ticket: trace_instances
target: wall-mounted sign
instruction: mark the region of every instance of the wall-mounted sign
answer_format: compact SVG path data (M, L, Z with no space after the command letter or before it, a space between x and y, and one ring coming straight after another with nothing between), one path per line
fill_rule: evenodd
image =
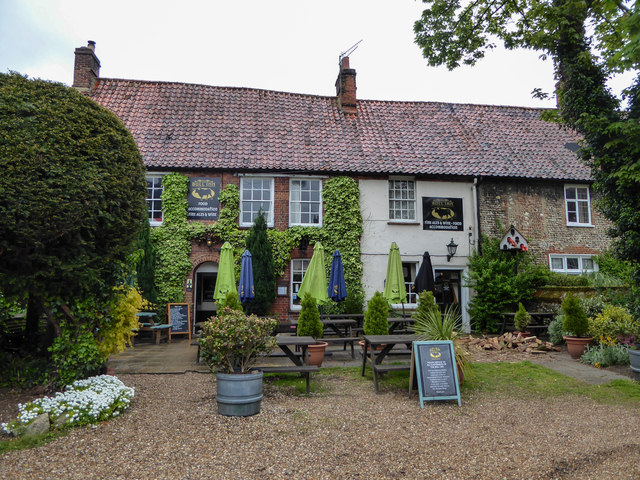
M423 218L423 230L438 230L459 231L463 231L463 207L462 198L423 197L422 196Z
M188 197L188 219L201 220L218 220L219 210L220 178L198 177L200 178L190 178Z

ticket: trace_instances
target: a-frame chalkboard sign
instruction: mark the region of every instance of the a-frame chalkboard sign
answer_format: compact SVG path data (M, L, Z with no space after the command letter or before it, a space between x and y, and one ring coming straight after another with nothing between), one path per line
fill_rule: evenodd
M191 338L191 320L189 304L185 303L167 303L168 317L168 322L171 326L171 336L181 334L188 335L189 341Z
M453 342L449 341L413 341L410 385L413 385L414 371L416 376L419 392L420 407L424 408L424 401L445 400L457 400L459 406L461 401Z

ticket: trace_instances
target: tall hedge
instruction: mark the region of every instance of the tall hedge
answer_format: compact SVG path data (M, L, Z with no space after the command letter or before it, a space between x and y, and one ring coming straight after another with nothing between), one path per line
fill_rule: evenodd
M260 316L269 315L270 307L276 296L276 286L272 248L267 236L267 228L265 215L261 212L255 219L254 223L246 239L246 247L250 252L252 256L255 291L255 296L254 300L246 305L245 309L249 314L253 313Z

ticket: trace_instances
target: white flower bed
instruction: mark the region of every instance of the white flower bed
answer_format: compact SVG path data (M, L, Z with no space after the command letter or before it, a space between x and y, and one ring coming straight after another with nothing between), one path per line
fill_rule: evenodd
M116 376L102 375L76 381L63 392L58 392L52 397L43 397L27 403L18 405L19 413L17 420L0 425L5 433L18 433L38 416L47 412L51 423L62 415L66 415L65 425L83 425L103 421L118 415L128 408L134 395L134 388L126 387Z

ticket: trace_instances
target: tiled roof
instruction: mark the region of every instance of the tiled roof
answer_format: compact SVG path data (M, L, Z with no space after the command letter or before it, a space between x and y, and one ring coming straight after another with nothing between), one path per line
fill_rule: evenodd
M228 169L236 171L261 171L268 170L296 172L512 177L565 180L590 180L589 170L566 145L576 143L576 135L540 119L541 110L530 108L443 103L358 100L358 115L345 117L339 110L336 98L252 89L221 87L176 83L110 79L99 79L92 98L119 116L135 137L148 169Z

